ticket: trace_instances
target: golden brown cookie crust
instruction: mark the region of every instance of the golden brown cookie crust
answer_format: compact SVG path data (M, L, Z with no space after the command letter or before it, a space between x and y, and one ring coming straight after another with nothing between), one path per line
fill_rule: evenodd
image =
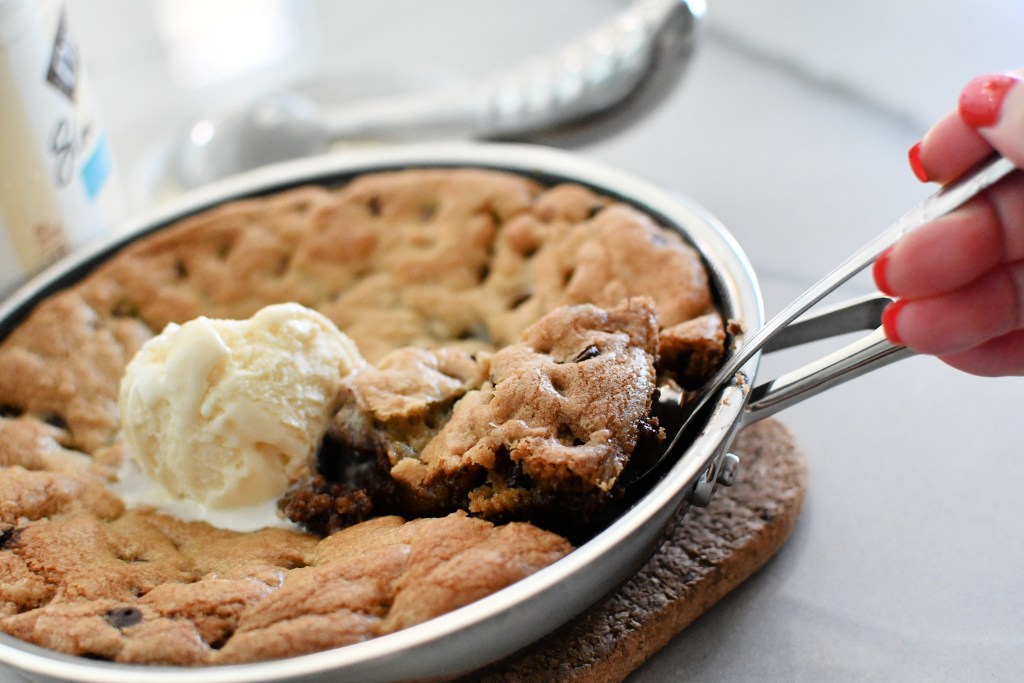
M395 517L376 518L323 539L277 528L246 534L215 529L206 524L182 522L153 512L130 511L111 521L83 512L28 522L0 550L0 627L9 634L49 648L121 662L187 665L238 663L294 655L362 641L424 621L489 594L550 564L572 550L565 539L528 524L497 526L461 513L409 522Z
M125 507L105 487L125 454L116 400L123 368L142 344L168 324L198 317L245 318L269 303L296 301L328 315L373 362L402 347L430 349L445 376L461 378L456 393L479 385L494 352L517 341L523 330L560 306L586 304L609 310L632 297L645 297L661 328L672 327L711 310L712 301L698 253L642 213L573 184L547 188L523 177L486 170L448 169L369 174L339 188L306 187L217 207L128 245L79 283L42 301L0 345L0 630L53 649L125 662L183 664L238 662L292 655L365 639L434 616L505 586L566 554L567 541L528 524L497 527L461 513L430 520L375 519L324 539L278 528L242 535ZM653 358L649 329L637 347ZM311 598L314 583L330 589Z
M640 422L649 416L655 385L655 360L658 332L652 300L637 296L608 311L589 304L557 308L524 331L520 342L504 347L489 358L487 380L459 398L442 428L412 457L389 448L391 474L400 489L413 498L427 498L422 505L428 512L437 499L453 498L444 507L461 507L490 519L525 519L561 498L574 495L600 501L608 496L637 442ZM410 415L383 415L373 412L374 422L407 421ZM486 472L486 480L466 491L453 482L473 482ZM399 441L407 444L398 427Z
M435 347L456 342L469 351L500 348L517 341L522 330L559 306L586 302L609 309L630 296L652 296L660 326L667 328L709 311L712 301L700 256L676 234L658 227L649 216L572 184L545 189L529 179L495 171L458 169L401 171L364 176L339 189L308 187L219 206L129 245L76 286L43 302L0 346L0 414L22 414L55 420L67 427L67 443L90 453L113 443L118 434L117 389L124 367L142 343L171 322L181 323L199 316L245 319L269 303L295 301L326 314L355 341L371 363L401 346Z

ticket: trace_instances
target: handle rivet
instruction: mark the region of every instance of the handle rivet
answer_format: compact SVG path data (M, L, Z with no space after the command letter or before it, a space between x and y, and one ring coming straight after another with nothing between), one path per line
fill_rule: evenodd
M732 486L736 479L738 472L740 461L739 457L732 453L726 453L719 467L717 478L717 482L725 486Z

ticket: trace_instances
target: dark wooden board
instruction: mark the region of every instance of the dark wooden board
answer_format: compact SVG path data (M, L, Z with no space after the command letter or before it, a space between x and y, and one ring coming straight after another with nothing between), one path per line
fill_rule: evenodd
M715 603L761 568L785 541L795 525L803 500L807 482L805 461L788 430L778 421L769 419L745 429L731 449L741 458L739 477L732 488L720 487L708 509L691 508L667 536L665 542L640 572L582 616L527 650L463 679L459 682L520 683L618 682L643 663Z

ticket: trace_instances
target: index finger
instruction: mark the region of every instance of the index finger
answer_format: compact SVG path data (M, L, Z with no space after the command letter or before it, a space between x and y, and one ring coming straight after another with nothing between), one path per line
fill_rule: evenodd
M951 112L941 119L929 129L920 143L911 148L910 155L911 164L920 179L944 184L954 179L991 154L994 149L978 131L964 123L957 112Z

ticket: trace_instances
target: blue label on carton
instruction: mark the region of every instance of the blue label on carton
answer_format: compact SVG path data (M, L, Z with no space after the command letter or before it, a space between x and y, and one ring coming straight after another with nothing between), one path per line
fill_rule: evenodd
M106 135L102 135L98 141L93 153L83 166L81 170L81 175L88 197L93 200L102 188L110 174L112 164L110 151Z

